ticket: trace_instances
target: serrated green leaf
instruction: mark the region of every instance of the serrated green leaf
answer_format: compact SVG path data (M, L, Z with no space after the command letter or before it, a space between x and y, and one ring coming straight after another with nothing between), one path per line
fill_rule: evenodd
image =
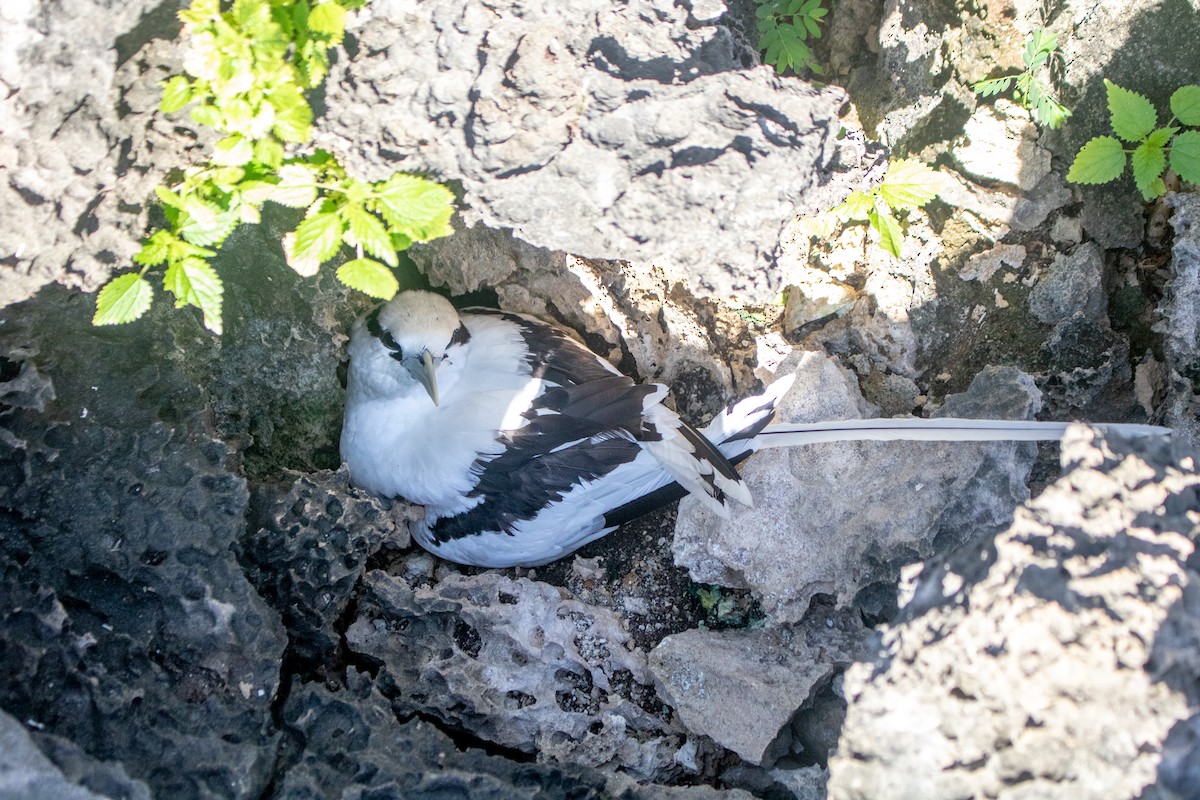
M296 208L306 208L315 202L317 196L316 177L307 167L301 164L288 164L279 169L280 182L269 195L268 199L281 205Z
M103 287L97 296L96 310L92 322L95 326L122 324L138 319L149 309L153 296L152 286L138 273L128 273L113 278Z
M308 27L311 32L325 36L334 43L340 43L344 34L346 17L346 10L338 3L330 0L321 3L311 10L308 17Z
M163 83L163 96L159 108L163 113L172 113L184 107L192 98L192 89L190 81L184 76L178 75Z
M273 169L278 169L282 163L285 155L284 147L279 141L273 138L264 138L254 142L254 160L266 167Z
M859 220L867 220L869 215L875 204L875 193L856 190L849 194L842 203L832 209L830 213L840 220L844 221L852 219Z
M176 296L176 308L191 305L198 307L203 312L204 326L217 335L222 334L222 305L223 285L215 270L207 261L199 258L185 258L170 265L164 276L164 287Z
M988 97L993 96L1008 90L1011 85L1014 76L1007 76L999 78L983 80L976 82L973 86L974 92L984 97Z
M1149 194L1151 187L1160 177L1166 166L1166 154L1162 145L1155 145L1145 140L1133 152L1130 159L1135 183L1147 201L1154 199L1158 194Z
M397 254L392 245L389 234L380 219L360 205L350 203L341 208L340 212L347 223L347 229L344 234L345 243L355 247L360 246L371 255L394 267L398 264Z
M222 166L238 167L250 162L253 157L253 147L251 142L240 134L236 134L220 140L215 143L212 159L213 163Z
M351 288L383 300L389 300L399 291L399 284L392 272L385 266L377 261L367 258L355 258L339 267L336 274L340 281Z
M1200 126L1200 85L1186 85L1176 90L1172 95L1170 101L1170 108L1175 117L1185 125Z
M283 108L276 107L273 131L282 141L287 142L301 144L308 142L311 138L312 111L306 103L302 103L295 105L290 105Z
M1146 97L1117 85L1106 78L1105 84L1113 131L1122 139L1135 143L1155 128L1157 120L1157 114L1152 104Z
M184 199L182 214L178 227L178 233L188 242L203 247L219 245L236 227L239 221L236 214L211 202L205 201L193 194Z
M427 241L451 234L453 230L450 221L453 214L453 195L446 187L417 176L398 173L384 182L375 185L376 193L368 208L380 214L388 225L417 241Z
M257 205L247 202L238 205L238 218L240 223L247 224L258 224L261 220L261 214Z
M143 266L156 266L168 260L171 245L176 238L169 231L161 230L156 232L145 240L139 250L133 257L134 262Z
M887 205L894 209L909 209L922 207L938 194L940 177L937 172L921 162L911 159L903 159L892 163L879 189L880 196Z
M203 104L192 108L189 114L190 118L197 124L212 128L218 128L221 124L222 117L221 113L215 106L207 104Z
M177 193L161 185L156 185L154 188L155 193L158 198L164 205L175 208L183 209L183 200Z
M1178 134L1172 142L1170 157L1171 166L1181 179L1190 183L1200 183L1200 131L1189 130Z
M336 254L341 243L345 223L336 212L326 211L304 220L298 225L295 232L284 237L284 248L288 264L298 273L306 277L316 274L321 264L330 259Z
M1175 134L1179 132L1179 127L1173 126L1171 127L1161 128L1154 131L1147 135L1145 141L1155 146L1165 146Z
M1109 182L1119 177L1124 170L1126 163L1125 153L1121 142L1110 136L1100 136L1092 139L1081 148L1067 174L1067 179L1072 182L1084 184L1100 184Z
M904 237L904 233L898 221L886 210L882 211L876 208L869 213L868 220L872 228L876 230L880 238L880 247L899 259Z

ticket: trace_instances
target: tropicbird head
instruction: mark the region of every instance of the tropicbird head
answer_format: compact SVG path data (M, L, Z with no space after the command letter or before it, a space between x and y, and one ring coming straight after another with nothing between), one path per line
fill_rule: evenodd
M471 337L452 305L442 296L427 291L409 290L398 294L391 300L368 315L365 320L367 332L389 356L400 364L412 379L423 387L436 406L439 402L437 370L445 360L463 355Z

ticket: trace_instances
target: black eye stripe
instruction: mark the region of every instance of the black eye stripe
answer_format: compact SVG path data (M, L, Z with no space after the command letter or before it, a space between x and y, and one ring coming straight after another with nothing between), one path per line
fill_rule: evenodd
M371 312L366 319L367 328L369 333L376 338L388 349L392 351L392 357L398 360L403 359L403 349L395 340L390 333L383 328L379 323L379 316L382 305Z
M465 344L470 341L471 336L465 325L460 324L452 336L450 343L451 345L460 344Z

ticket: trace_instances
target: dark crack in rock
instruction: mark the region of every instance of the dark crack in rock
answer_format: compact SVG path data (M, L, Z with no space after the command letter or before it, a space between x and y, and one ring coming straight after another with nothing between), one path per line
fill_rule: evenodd
M560 798L607 797L636 800L748 800L752 796L739 790L721 791L707 787L672 788L638 784L626 776L603 773L585 766L525 763L490 755L477 748L463 749L430 723L416 718L399 723L391 705L366 674L350 670L346 688L336 692L315 683L294 687L284 708L284 722L297 750L282 767L282 775L270 798L274 800L308 800L388 798L411 800L441 800L452 797L476 800L556 800Z
M117 335L91 327L88 298L59 289L42 291L37 309L11 305L0 317L0 349L21 392L7 392L0 441L0 636L0 707L50 733L72 740L94 759L119 762L161 798L257 798L271 777L276 739L270 724L285 639L278 618L252 589L231 550L243 530L248 494L244 481L228 470L229 450L212 436L199 390L172 366L164 330L142 325ZM41 391L30 389L35 374L46 384Z
M1189 797L1200 795L1194 769L1196 748L1187 728L1200 703L1200 578L1193 555L1200 530L1200 475L1196 452L1167 439L1126 440L1077 425L1063 438L1061 479L1019 510L1011 527L999 536L963 549L942 566L928 566L900 620L880 633L870 658L846 672L847 716L837 755L831 761L830 798L1090 797L1099 799Z
M693 19L685 6L641 1L601 9L585 1L406 3L384 0L369 5L357 30L358 54L335 72L326 92L327 113L316 139L338 154L353 175L378 181L398 168L424 170L461 183L470 210L466 222L511 229L517 237L539 246L592 258L668 262L689 271L695 293L770 301L782 287L770 266L782 228L794 216L833 207L849 188L848 173L835 180L832 166L840 124L836 113L846 96L838 89L819 91L800 81L778 78L770 68L747 70L727 28Z
M581 603L563 589L525 579L513 580L495 572L470 576L450 575L434 586L410 586L403 580L374 570L365 577L357 618L346 634L350 649L360 656L382 664L384 685L394 686L396 709L408 713L421 713L497 745L556 761L623 768L639 779L664 778L678 769L674 759L684 742L684 733L665 704L648 701L653 681L643 653L633 649L620 617L614 611Z
M367 567L367 561L385 541L402 548L410 543L399 505L393 513L377 499L351 489L344 468L335 473L324 472L298 476L290 486L266 484L256 490L251 505L260 521L239 548L250 582L281 616L288 631L290 653L311 668L319 668L325 675L334 676L340 664L342 631L338 629L352 603L354 590Z

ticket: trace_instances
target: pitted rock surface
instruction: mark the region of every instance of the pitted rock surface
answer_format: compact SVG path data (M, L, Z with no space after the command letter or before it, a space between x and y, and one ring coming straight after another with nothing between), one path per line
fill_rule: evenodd
M277 616L253 590L231 550L244 528L248 496L245 481L229 470L230 450L212 436L199 390L169 360L171 345L131 331L122 348L91 326L84 296L60 290L43 294L43 315L15 306L4 310L0 327L0 426L0 527L0 707L78 745L95 759L121 762L132 777L146 782L158 798L256 798L269 782L276 756L271 716L286 638Z
M848 713L836 757L831 760L830 798L1071 797L1114 798L1195 796L1195 736L1186 731L1200 701L1200 579L1194 554L1200 527L1200 477L1196 452L1165 439L1126 440L1077 425L1063 439L1063 477L1019 510L1010 528L995 539L966 548L941 566L928 566L901 618L878 635L873 656L846 672Z
M513 580L493 571L471 576L449 576L433 586L411 586L401 579L376 570L365 577L357 618L346 634L351 651L384 664L387 683L396 686L398 711L424 713L496 744L552 759L596 766L619 766L643 780L669 773L685 734L654 690L644 654L633 649L619 616L610 609L590 606L572 598L566 590L524 579Z
M818 91L798 80L778 78L770 68L744 69L755 57L739 51L727 29L693 16L686 4L641 0L602 9L583 1L406 3L400 0L383 0L370 4L357 31L358 53L327 83L327 112L316 141L337 154L354 175L378 181L397 169L423 169L463 185L470 224L477 220L536 245L585 257L674 263L690 272L695 293L771 301L781 285L769 267L781 229L794 216L833 207L849 187L841 180L831 184L843 93L835 89Z

